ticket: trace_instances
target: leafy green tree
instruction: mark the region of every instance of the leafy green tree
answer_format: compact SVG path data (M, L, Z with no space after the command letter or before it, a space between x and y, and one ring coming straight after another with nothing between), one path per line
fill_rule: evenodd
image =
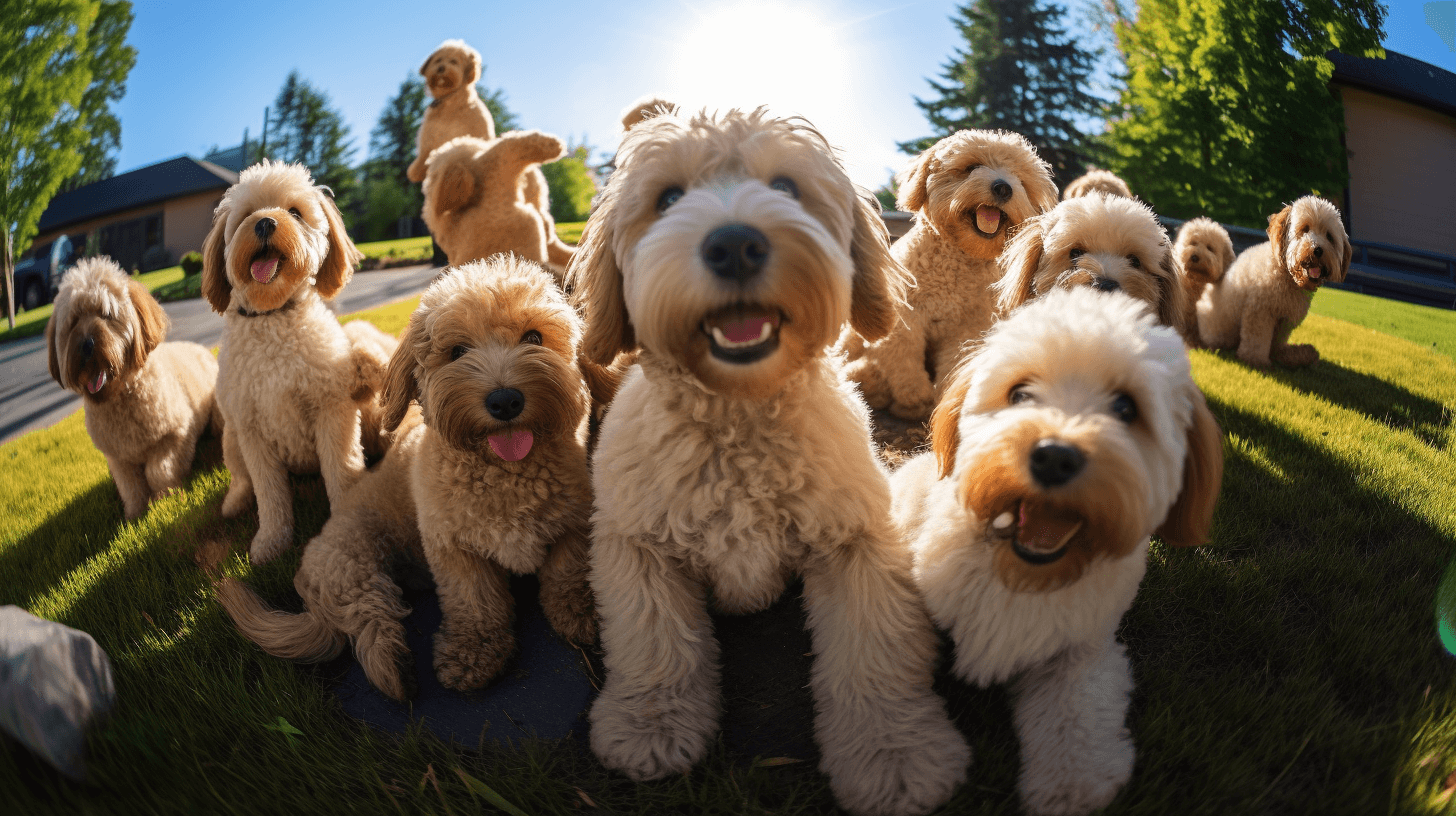
M104 0L88 34L88 54L92 63L92 78L78 108L88 123L86 127L92 138L81 148L81 163L76 173L62 183L60 191L64 192L114 175L121 136L121 124L111 109L112 103L120 100L125 94L125 81L136 60L136 50L125 42L133 17L130 2Z
M89 51L89 35L100 11L98 3L81 0L0 0L0 93L0 222L3 244L0 248L0 278L6 291L6 310L11 328L14 324L13 262L15 251L28 248L40 217L62 182L80 167L83 147L91 139L81 102L92 80L93 61Z
M316 183L329 186L341 208L347 214L358 185L355 170L350 164L354 151L348 140L349 130L341 115L329 106L329 98L293 71L288 76L270 110L266 154L269 158L289 162L300 162L309 168Z
M970 0L952 19L966 44L944 65L943 82L929 81L938 98L915 100L937 134L898 145L905 153L918 153L947 135L962 129L1005 129L1023 134L1051 165L1061 185L1085 172L1091 146L1083 128L1099 118L1106 105L1088 91L1096 57L1069 37L1064 26L1065 8L1032 0Z
M1111 151L1105 162L1160 213L1181 218L1203 214L1256 228L1265 226L1267 215L1297 197L1312 193L1338 199L1349 178L1341 139L1344 119L1339 97L1328 85L1334 66L1326 56L1331 49L1358 56L1380 56L1385 8L1376 0L1141 0L1135 17L1119 7L1116 37L1126 68L1126 88L1103 141Z
M541 165L541 169L547 181L552 219L558 222L573 222L584 221L589 214L592 199L596 192L595 176L587 163L591 149L583 144L568 149L567 155L556 161Z
M366 178L389 176L403 186L412 186L405 174L417 147L417 134L427 106L427 95L424 83L416 76L409 76L402 82L397 93L387 101L371 133L369 147L370 161Z

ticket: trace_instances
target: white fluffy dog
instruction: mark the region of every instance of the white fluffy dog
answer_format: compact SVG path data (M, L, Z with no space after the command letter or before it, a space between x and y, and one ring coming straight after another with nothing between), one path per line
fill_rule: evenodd
M930 686L936 636L909 578L909 555L891 523L888 479L870 444L867 409L828 348L847 322L869 340L888 332L905 285L904 272L889 255L886 232L873 204L858 193L822 136L801 120L773 119L762 110L686 117L665 111L632 127L622 141L616 170L592 214L571 271L575 298L587 319L584 354L603 367L623 351L641 351L605 416L592 470L596 495L591 578L599 607L607 677L590 714L592 749L605 765L640 781L685 772L707 752L720 715L719 652L707 606L735 614L765 609L801 574L815 657L811 681L823 770L840 805L857 814L920 814L944 804L963 777L970 751Z
M1190 373L1185 347L1174 329L1160 326L1145 305L1123 294L1079 288L1052 291L995 325L977 354L958 369L932 419L932 450L911 460L893 476L895 515L912 542L914 577L933 618L955 641L955 674L971 684L1013 682L1015 724L1022 750L1021 798L1029 813L1082 815L1109 803L1131 774L1135 751L1124 724L1132 682L1127 659L1114 634L1144 575L1150 534L1179 547L1204 543L1222 475L1221 433Z

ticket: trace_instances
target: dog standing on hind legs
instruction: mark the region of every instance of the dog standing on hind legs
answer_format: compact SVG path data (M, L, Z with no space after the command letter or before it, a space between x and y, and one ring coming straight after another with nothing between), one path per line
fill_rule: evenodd
M720 717L719 654L707 603L731 614L762 610L782 594L792 574L801 574L815 656L811 680L821 766L840 805L857 814L924 814L945 803L963 778L970 751L930 686L937 639L910 582L908 554L890 521L888 479L870 444L867 409L829 349L847 322L868 340L888 333L908 280L889 254L886 231L872 203L855 189L822 136L803 120L773 119L762 110L686 117L665 111L630 128L618 152L618 166L591 217L570 274L574 297L588 322L583 354L604 367L626 351L641 350L604 418L593 463L594 509L591 578L600 612L607 679L590 712L592 750L605 765L640 781L685 772L706 754Z

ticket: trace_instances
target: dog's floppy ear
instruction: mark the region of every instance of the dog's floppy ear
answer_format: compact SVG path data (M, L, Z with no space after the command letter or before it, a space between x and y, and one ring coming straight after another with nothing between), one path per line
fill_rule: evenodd
M1219 243L1219 251L1223 261L1223 271L1226 272L1232 265L1236 258L1236 253L1233 246L1231 238L1227 232L1220 227L1216 239Z
M54 380L64 388L67 388L66 384L62 378L55 335L57 323L61 316L59 312L54 312L47 321L44 334L45 343L47 348L49 373Z
M1332 281L1338 283L1343 281L1347 274L1352 260L1353 252L1353 247L1346 232L1342 229L1341 241L1342 249L1342 254L1340 262L1335 272L1331 277Z
M949 376L940 399L932 412L930 420L930 443L936 459L939 478L946 478L953 472L959 443L959 418L972 381L974 356L965 360L955 368Z
M997 315L1003 317L1034 297L1033 282L1043 256L1043 240L1050 217L1047 213L1023 220L997 260L1003 276L990 286L996 294Z
M420 342L428 343L425 314L424 310L416 310L410 319L409 325L389 361L385 376L382 400L382 419L384 430L391 432L395 431L404 418L412 401L417 398L419 391L415 350Z
M439 51L439 48L429 54L419 70L419 74L422 76L428 76L428 68L431 62Z
M586 360L601 366L610 366L619 352L631 352L637 344L624 299L622 276L613 248L614 234L615 192L610 182L589 217L576 252L568 265L567 282L573 304L584 319L585 327L580 354Z
M316 288L322 298L331 300L352 278L354 266L363 256L348 236L341 214L331 196L321 190L316 190L329 227L328 250L316 276Z
M914 285L913 276L891 255L887 227L880 215L878 202L867 195L857 195L854 204L854 224L851 245L851 257L854 267L850 321L854 330L867 341L877 340L889 334L898 318L898 310L908 288Z
M1288 204L1278 212L1270 216L1267 231L1273 252L1275 262L1278 268L1287 272L1285 253L1288 238L1287 234L1288 222L1292 216L1293 204Z
M933 146L923 151L910 166L903 171L897 179L899 186L896 205L899 210L909 212L918 212L924 208L928 202L928 178L930 174L930 165L933 159Z
M1036 161L1037 173L1030 178L1022 179L1029 200L1039 213L1048 211L1056 207L1059 201L1059 194L1052 173L1050 165L1038 156Z
M1192 422L1188 430L1188 449L1185 461L1182 490L1167 516L1156 532L1161 539L1173 546L1198 546L1207 542L1215 506L1220 491L1223 468L1222 433L1203 396L1196 386L1190 386L1193 398Z
M481 79L482 72L482 59L478 50L461 42L461 49L465 55L467 63L463 85L472 86Z
M201 288L202 293L214 311L220 314L225 313L229 305L232 288L227 276L226 265L226 227L229 211L220 205L214 213L212 226L202 245L203 265Z
M433 201L431 207L438 215L459 210L471 205L478 197L480 192L474 172L462 161L448 161L432 178L427 170L425 194L427 201ZM441 162L446 160L438 148L432 155L430 164L433 165L435 157L439 155Z
M1165 240L1161 247L1162 253L1158 263L1158 279L1160 294L1157 310L1159 322L1167 326L1173 327L1182 336L1185 332L1185 316L1189 308L1187 292L1181 280L1182 276L1177 268L1170 244Z
M138 315L139 325L134 333L130 356L130 362L133 368L140 368L148 357L165 338L169 327L169 320L165 312L143 284L134 279L127 282L127 292Z

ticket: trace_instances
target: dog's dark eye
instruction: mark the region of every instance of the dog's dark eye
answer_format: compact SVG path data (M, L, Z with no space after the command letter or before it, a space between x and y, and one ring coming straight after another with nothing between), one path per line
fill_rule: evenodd
M1118 394L1112 402L1111 410L1114 415L1126 424L1130 424L1138 418L1138 410L1135 401L1128 394Z
M297 220L302 221L302 217L300 211L296 208L290 208L288 212Z
M684 190L680 187L675 186L666 188L659 196L656 203L656 208L659 213L663 212L679 200L684 196Z
M1327 231L1326 233L1326 237L1329 242L1334 243L1333 237L1331 232Z
M521 338L520 342L535 345L541 345L543 341L542 335L537 330L528 330Z
M1311 230L1308 225L1301 225L1299 229L1299 234L1303 234L1307 233Z
M968 166L964 169L964 173L968 175L976 170L981 168L984 165L977 164L973 164Z
M1032 398L1025 384L1018 384L1012 388L1008 395L1007 400L1009 404L1014 405L1029 401Z
M1135 255L1128 255L1127 259L1130 266L1135 269L1140 269L1142 265L1139 257Z
M788 194L795 199L799 199L799 191L795 182L787 177L781 176L773 179L769 185L771 189L777 190Z
M451 348L450 353L451 362L457 360L469 351L468 347L461 345L456 345Z
M1085 250L1081 248L1072 248L1069 252L1069 258L1072 260L1076 260L1085 254Z

